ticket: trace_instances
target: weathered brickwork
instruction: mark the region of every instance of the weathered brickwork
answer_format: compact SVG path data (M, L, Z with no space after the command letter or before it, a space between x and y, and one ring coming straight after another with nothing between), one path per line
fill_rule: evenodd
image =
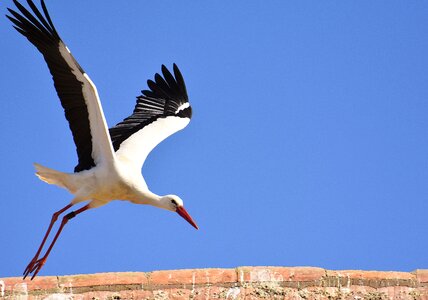
M229 299L233 300L244 299L317 299L321 300L346 299L366 299L371 300L394 299L415 299L428 300L428 270L417 270L411 273L403 272L387 272L344 270L340 271L334 271L310 267L241 267L234 269L205 269L140 272L108 273L84 275L38 277L32 281L16 277L10 278L0 278L0 299L35 300L64 300L69 299L100 300L139 299L155 300L172 299L180 300L189 299Z

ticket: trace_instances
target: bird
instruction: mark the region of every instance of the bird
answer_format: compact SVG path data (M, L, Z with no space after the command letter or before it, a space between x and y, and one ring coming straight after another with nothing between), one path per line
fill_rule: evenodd
M188 125L192 116L192 108L189 102L186 86L181 72L174 62L172 73L162 64L161 69L162 75L156 73L153 80L147 80L148 90L142 90L136 101L133 113L112 127L108 128L96 87L87 74L75 59L55 28L44 1L40 1L41 11L32 0L27 0L29 10L17 0L13 0L16 10L8 8L9 14L5 16L12 22L13 27L41 52L52 76L54 85L75 143L78 160L73 172L62 172L35 163L36 174L42 181L67 189L73 196L72 200L64 207L53 213L49 226L36 253L23 272L23 280L31 274L31 280L35 278L44 265L64 227L71 219L85 211L102 206L114 200L128 201L135 204L150 205L177 213L195 228L199 229L196 223L184 207L183 201L179 196L173 195L160 196L149 190L141 171L142 167L148 155L160 142ZM61 222L51 242L42 256L40 256L55 223L62 216ZM72 210L73 205L85 203L80 209Z

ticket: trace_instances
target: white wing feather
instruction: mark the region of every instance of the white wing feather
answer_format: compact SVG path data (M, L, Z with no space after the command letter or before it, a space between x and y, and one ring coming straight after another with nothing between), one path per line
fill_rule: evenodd
M183 118L176 116L169 116L164 118L160 118L139 130L121 143L120 147L116 152L116 157L121 161L128 164L130 168L135 168L139 173L148 155L158 144L171 135L186 127L191 120L188 118Z

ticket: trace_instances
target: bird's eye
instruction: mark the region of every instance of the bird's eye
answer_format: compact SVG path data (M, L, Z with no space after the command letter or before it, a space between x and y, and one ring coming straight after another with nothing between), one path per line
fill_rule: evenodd
M178 204L175 199L172 199L171 202L172 203L176 206L178 206Z

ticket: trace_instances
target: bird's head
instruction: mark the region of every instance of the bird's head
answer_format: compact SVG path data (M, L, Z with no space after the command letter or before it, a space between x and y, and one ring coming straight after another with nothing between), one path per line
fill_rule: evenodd
M194 228L199 229L197 225L190 215L185 209L183 205L183 202L181 198L175 195L166 195L160 199L162 206L168 210L172 211L177 213L194 227Z

